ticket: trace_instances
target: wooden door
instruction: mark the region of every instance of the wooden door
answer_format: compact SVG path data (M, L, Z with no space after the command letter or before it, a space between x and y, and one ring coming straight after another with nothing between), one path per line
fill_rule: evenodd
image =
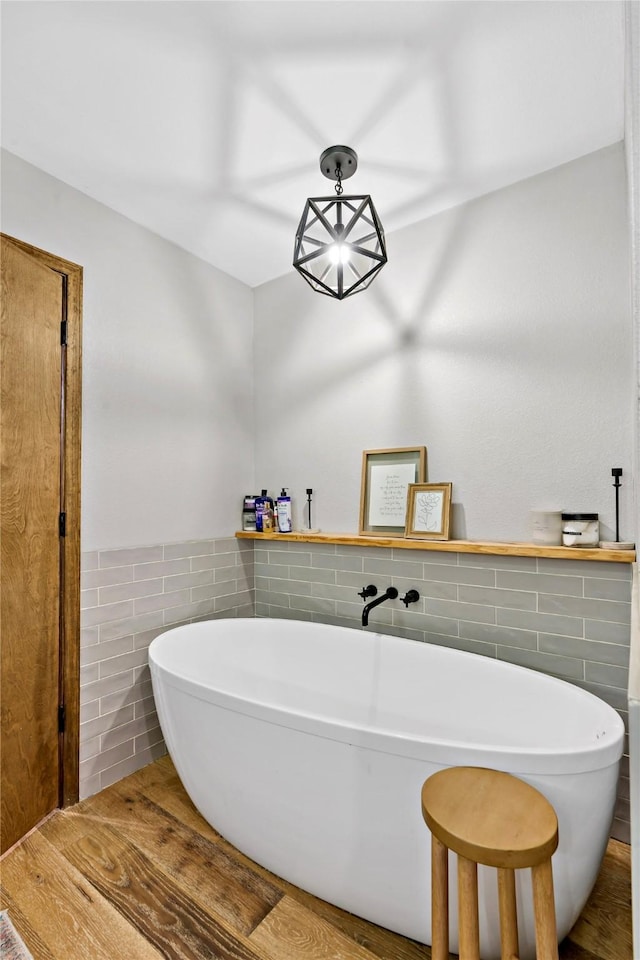
M2 583L0 712L2 781L0 851L7 849L64 800L61 731L65 690L64 674L65 552L62 542L65 501L66 350L65 341L67 302L66 276L41 262L25 247L3 236L1 251L2 297L1 320L1 579Z

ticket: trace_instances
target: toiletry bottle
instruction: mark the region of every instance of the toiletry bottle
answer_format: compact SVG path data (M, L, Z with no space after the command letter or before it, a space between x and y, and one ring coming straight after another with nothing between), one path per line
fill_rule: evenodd
M243 500L242 523L242 530L250 532L256 532L256 501L257 497L254 493L253 495L246 495Z
M266 528L269 532L273 532L275 527L275 504L273 499L267 494L266 498L267 506L265 512L265 520L262 527L266 524Z
M255 497L256 525L256 532L260 533L263 532L263 521L264 501L264 497L261 495Z
M278 530L282 533L290 533L292 530L292 508L291 499L283 486L281 493L277 499L277 512Z
M273 499L269 497L266 489L262 489L260 498L256 498L256 531L265 533L274 531L274 504Z

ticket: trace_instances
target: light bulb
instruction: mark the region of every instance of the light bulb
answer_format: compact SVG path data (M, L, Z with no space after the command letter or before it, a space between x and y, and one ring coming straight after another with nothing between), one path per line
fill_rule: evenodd
M340 243L334 243L329 248L328 253L331 263L335 266L348 263L350 258L350 253L348 244Z

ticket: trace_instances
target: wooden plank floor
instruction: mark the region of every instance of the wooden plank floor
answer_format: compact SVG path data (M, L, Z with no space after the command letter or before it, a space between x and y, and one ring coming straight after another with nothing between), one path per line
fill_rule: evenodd
M59 811L5 856L0 866L0 908L6 909L36 960L213 960L429 960L430 949L373 925L309 895L264 870L234 849L201 818L188 798L169 759L165 757L74 807ZM611 840L598 882L583 914L560 948L560 960L631 960L630 859L628 846Z

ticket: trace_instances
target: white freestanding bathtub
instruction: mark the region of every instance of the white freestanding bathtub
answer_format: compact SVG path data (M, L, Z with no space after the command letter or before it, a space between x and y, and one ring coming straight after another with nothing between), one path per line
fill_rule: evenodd
M338 906L420 942L430 943L430 836L422 818L420 796L423 780L441 768L454 765L486 766L508 771L537 787L557 809L560 841L553 862L559 940L569 932L591 891L607 844L614 807L623 737L622 719L606 703L574 685L493 659L418 642L346 628L276 619L229 619L195 623L167 631L152 642L149 653L154 695L167 747L185 787L201 814L235 847L276 874ZM482 958L500 956L495 871L479 868ZM522 957L535 955L529 871L518 871L518 903ZM451 949L457 953L455 870L451 870Z

